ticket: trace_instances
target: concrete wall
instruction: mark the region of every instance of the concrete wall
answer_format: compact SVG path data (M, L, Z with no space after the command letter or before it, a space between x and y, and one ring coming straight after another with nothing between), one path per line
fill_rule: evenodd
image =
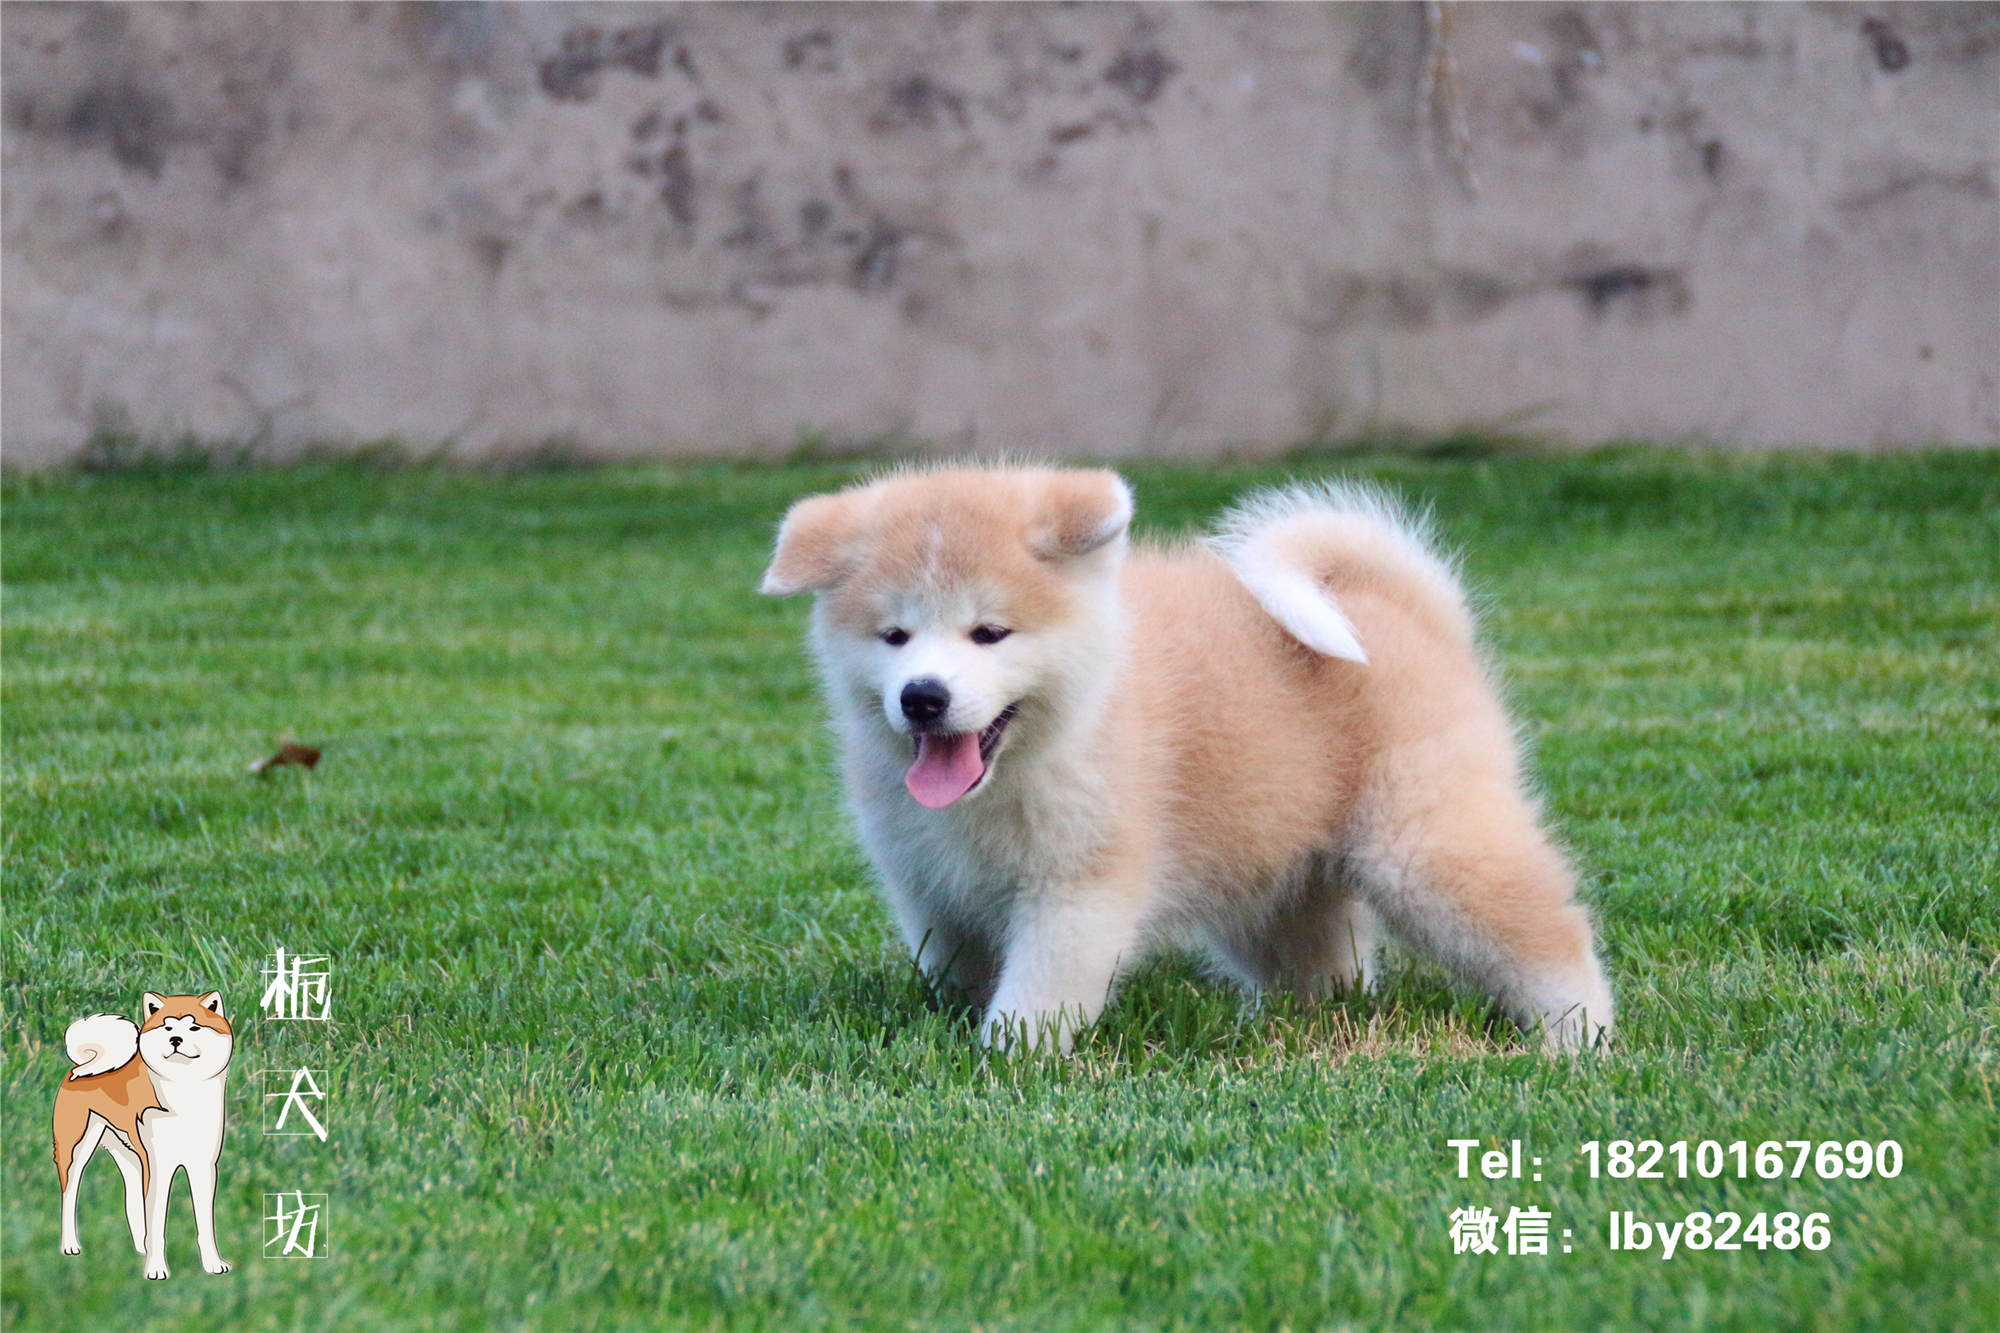
M4 13L4 448L14 464L70 457L97 428L259 439L271 451L392 437L477 455L558 441L608 455L780 450L809 433L1112 454L1263 451L1380 428L1504 427L1589 441L1619 436L1879 447L2000 440L2000 6L1980 4L1772 5L160 5L8 3Z

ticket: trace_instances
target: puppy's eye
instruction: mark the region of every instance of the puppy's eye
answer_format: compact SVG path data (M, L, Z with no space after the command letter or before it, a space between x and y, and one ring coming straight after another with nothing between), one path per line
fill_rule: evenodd
M908 643L910 637L908 632L900 628L891 628L880 633L879 637L886 644L892 647L901 647Z
M1009 628L987 624L983 624L974 628L969 635L972 642L984 646L996 644L1010 635L1013 631Z

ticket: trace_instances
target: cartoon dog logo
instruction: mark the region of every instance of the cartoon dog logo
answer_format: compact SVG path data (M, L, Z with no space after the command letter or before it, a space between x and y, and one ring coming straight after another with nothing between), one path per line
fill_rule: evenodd
M166 1279L165 1230L171 1184L178 1170L187 1171L203 1265L211 1275L231 1271L215 1241L214 1194L226 1119L226 1072L233 1053L233 1035L219 994L164 996L148 992L142 997L142 1025L118 1014L99 1013L78 1020L65 1031L65 1046L75 1067L61 1083L54 1108L54 1157L62 1190L61 1250L66 1254L81 1253L75 1210L81 1172L100 1144L110 1152L125 1180L127 1220L148 1279Z

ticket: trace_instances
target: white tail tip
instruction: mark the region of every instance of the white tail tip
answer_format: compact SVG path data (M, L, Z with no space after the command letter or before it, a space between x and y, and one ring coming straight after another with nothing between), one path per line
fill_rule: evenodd
M1238 546L1228 553L1229 563L1239 579L1271 616L1305 646L1323 655L1365 664L1369 661L1351 622L1341 613L1331 596L1303 571L1261 552L1253 546Z
M69 1077L80 1078L112 1071L128 1063L137 1054L139 1029L132 1020L119 1014L99 1013L75 1020L65 1032L65 1048L75 1068Z

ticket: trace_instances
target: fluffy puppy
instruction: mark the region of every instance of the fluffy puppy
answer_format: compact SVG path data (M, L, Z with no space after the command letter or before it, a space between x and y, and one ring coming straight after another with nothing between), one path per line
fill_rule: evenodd
M949 978L984 1007L984 1038L1062 1045L1102 1012L1119 974L1161 946L1193 947L1251 989L1287 985L1306 995L1372 980L1378 922L1493 996L1554 1050L1573 1051L1609 1038L1613 1006L1572 870L1538 825L1510 723L1486 675L1463 590L1420 526L1378 491L1340 484L1266 492L1231 512L1207 542L1127 551L1132 494L1114 472L991 466L906 473L797 503L784 519L762 591L816 594L810 639L840 739L850 805L905 938L922 967Z

